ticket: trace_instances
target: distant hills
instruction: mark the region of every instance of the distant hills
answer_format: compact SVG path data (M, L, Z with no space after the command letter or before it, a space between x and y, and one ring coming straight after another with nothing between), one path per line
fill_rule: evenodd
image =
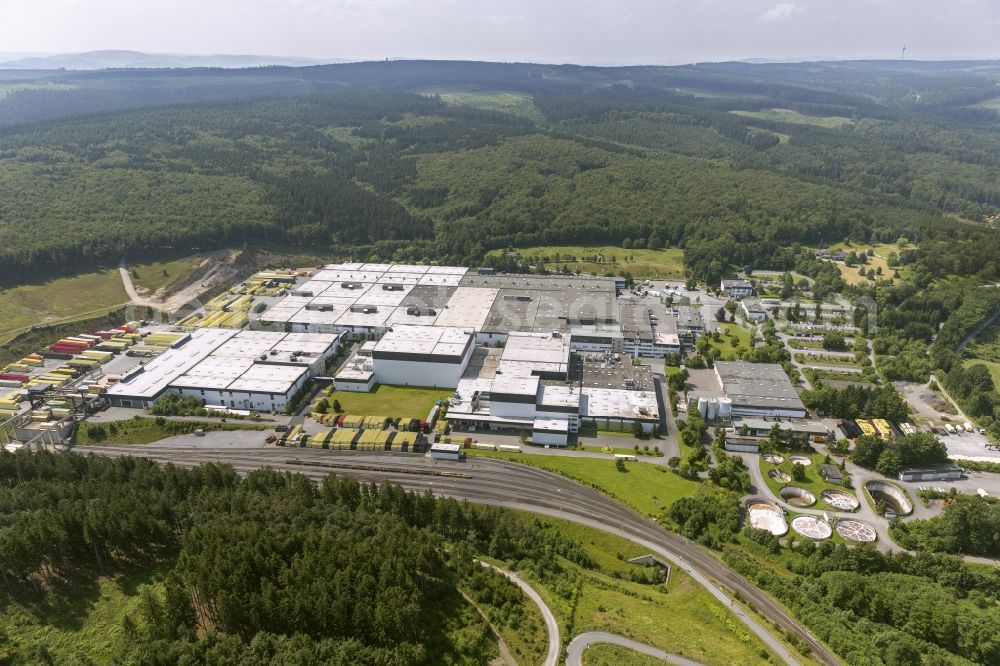
M22 54L18 57L5 58L6 54L0 54L0 69L46 69L89 70L135 68L241 68L277 65L295 67L350 62L340 58L316 59L300 57L256 55L229 55L155 54L124 50L102 50L81 53L59 54Z

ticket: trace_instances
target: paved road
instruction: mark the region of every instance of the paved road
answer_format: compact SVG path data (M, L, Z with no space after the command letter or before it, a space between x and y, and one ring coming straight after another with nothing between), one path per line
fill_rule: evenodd
M559 651L561 644L558 625L554 615L537 592L529 584L516 574L489 563L480 561L482 566L493 569L506 577L513 582L537 605L543 616L546 626L548 637L548 651L543 666L557 666Z
M332 473L343 474L367 482L392 482L411 490L429 491L437 495L534 512L566 519L627 538L674 563L690 575L722 603L729 606L732 598L724 590L738 591L755 609L783 632L788 630L810 646L813 657L823 664L839 664L837 658L772 599L717 559L707 550L677 534L668 531L600 492L553 473L499 459L476 458L463 463L445 462L404 454L325 451L320 449L286 449L277 447L245 450L193 449L149 445L132 447L87 447L88 452L110 456L133 455L182 466L193 466L207 462L229 463L241 474L266 466L300 473L317 481ZM736 609L737 619L789 664L798 664L779 641L754 618Z
M196 299L215 284L230 279L236 274L232 262L238 252L234 250L223 250L211 253L206 257L201 266L208 262L212 264L201 277L165 299L144 297L139 294L135 288L128 267L124 262L119 265L119 271L125 291L133 304L150 308L164 312L172 312Z
M585 650L594 644L607 643L618 645L653 657L678 666L701 666L700 663L685 658L633 640L612 633L600 631L582 633L575 637L570 643L567 649L566 666L582 666L582 657Z

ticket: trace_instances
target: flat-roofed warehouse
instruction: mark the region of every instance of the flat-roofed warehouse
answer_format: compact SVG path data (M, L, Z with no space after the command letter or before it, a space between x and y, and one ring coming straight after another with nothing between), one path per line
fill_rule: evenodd
M463 278L461 287L473 289L489 288L497 292L488 316L480 328L479 342L502 342L511 331L535 332L558 331L568 336L572 327L602 323L617 324L616 288L614 279L587 276L493 275L470 274Z
M106 392L106 398L112 406L147 408L162 395L169 392L197 398L205 405L257 411L280 411L307 379L324 370L326 361L339 347L340 335L289 333L226 329L200 328L193 331L182 341L126 375Z
M461 328L436 326L396 326L385 333L371 349L371 354L376 382L382 384L456 388L473 353L475 346L475 335L473 331Z
M714 370L723 391L732 401L732 414L736 416L777 416L801 418L806 416L807 411L794 387L780 364L752 363L741 361L716 361Z

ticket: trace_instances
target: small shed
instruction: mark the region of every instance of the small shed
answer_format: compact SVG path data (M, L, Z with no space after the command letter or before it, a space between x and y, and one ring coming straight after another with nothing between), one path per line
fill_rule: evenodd
M899 481L949 481L958 480L962 477L963 469L953 462L943 463L930 465L907 467L900 471L899 476Z
M431 457L437 460L443 460L458 461L461 457L461 444L456 444L434 443L430 449Z
M838 467L834 464L820 464L820 473L822 477L827 483L840 484L843 482L843 475Z

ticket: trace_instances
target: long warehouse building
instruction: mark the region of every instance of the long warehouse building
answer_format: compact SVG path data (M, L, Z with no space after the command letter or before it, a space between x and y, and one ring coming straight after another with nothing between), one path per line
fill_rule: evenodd
M162 395L169 393L196 397L203 405L255 411L280 411L309 378L323 371L327 360L338 348L342 336L327 334L270 332L226 329L202 328L194 330L169 349L148 362L133 369L107 390L105 396L111 406L148 408Z

